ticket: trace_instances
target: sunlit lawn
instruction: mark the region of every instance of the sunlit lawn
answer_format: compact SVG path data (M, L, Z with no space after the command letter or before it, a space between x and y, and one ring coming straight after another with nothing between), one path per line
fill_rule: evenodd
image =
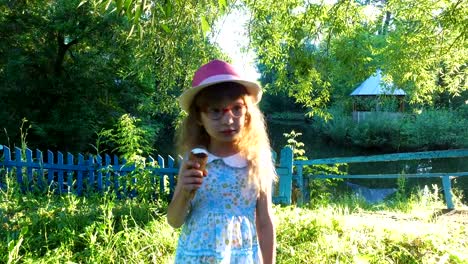
M170 263L174 255L179 231L171 228L165 221L165 204L152 202L132 200L117 200L111 197L78 197L71 195L59 196L55 195L35 196L3 191L0 195L0 263ZM310 209L291 206L275 206L277 230L277 263L468 263L468 233L466 229L468 216L460 214L454 219L437 213L443 204L439 201L424 202L420 200L414 204L405 206L405 213L383 207L379 210L364 208L343 201Z

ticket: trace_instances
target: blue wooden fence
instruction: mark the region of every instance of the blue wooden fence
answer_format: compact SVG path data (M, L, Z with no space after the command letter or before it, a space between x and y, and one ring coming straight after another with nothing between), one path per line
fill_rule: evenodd
M138 179L138 169L133 165L128 165L125 160L121 160L116 156L75 155L68 153L64 156L61 152L54 153L47 150L47 161L44 161L44 154L39 150L35 150L35 157L30 149L25 149L24 154L20 148L14 148L13 157L9 147L0 145L0 151L3 150L3 156L0 160L0 166L4 167L4 173L0 173L0 187L5 184L5 175L11 171L15 171L17 181L21 187L27 190L49 188L58 193L72 192L81 195L84 191L99 192L114 190L118 195L133 196L137 195L134 187L140 184L147 184ZM399 173L391 174L341 175L328 174L324 175L304 175L303 171L306 166L326 164L350 163L385 162L394 161L468 157L468 149L389 154L380 155L306 160L294 160L293 151L290 147L286 147L281 150L278 162L277 155L273 151L273 158L276 164L276 171L280 180L273 192L273 199L274 203L288 204L292 203L293 181L297 182L297 187L302 194L306 193L305 183L310 180L333 178L359 179L386 179L403 177ZM162 156L158 155L156 160L150 157L146 160L144 170L150 172L150 188L153 188L156 195L165 195L170 198L174 189L181 157L175 159L170 156L165 160ZM444 191L446 204L449 209L454 209L451 188L451 178L455 177L468 176L468 172L445 172L443 173L430 173L408 174L402 175L407 178L441 178Z
M61 151L55 154L51 151L47 151L47 159L40 150L35 150L35 157L32 150L28 149L23 150L15 146L13 153L7 146L0 145L0 150L3 150L3 156L0 160L0 166L4 166L4 172L0 174L0 187L4 186L6 181L6 175L13 172L16 174L16 181L23 190L49 190L59 193L72 192L80 196L85 192L93 192L116 191L118 196L128 196L132 197L138 195L135 186L147 183L139 182L137 170L142 168L137 168L133 165L128 165L125 160L121 160L116 156L84 155L67 153L65 157ZM145 163L144 170L150 172L150 185L156 195L170 198L175 188L176 178L182 157L175 159L169 155L166 159L159 155L156 160L150 156ZM289 148L282 151L280 161L277 168L280 179L290 179L292 174L292 167L288 164L292 163L292 153ZM288 203L288 186L284 186L283 182L289 182L280 180L279 189L273 199L276 203ZM272 157L276 160L277 155L273 152Z
M445 201L448 209L454 209L454 205L452 197L452 192L451 179L464 176L468 176L468 172L464 171L450 172L439 172L437 173L425 172L413 174L403 174L399 173L391 174L374 174L346 175L325 174L315 175L306 175L303 173L306 166L317 165L324 165L358 163L389 162L408 160L421 160L428 159L432 160L446 158L468 158L468 149L463 149L440 151L433 151L406 153L385 154L381 155L348 157L307 160L294 160L292 157L292 150L282 149L282 151L285 161L279 170L283 173L292 173L289 175L283 176L280 181L280 201L287 204L291 203L291 197L293 181L296 181L299 189L302 194L306 193L305 183L311 180L340 178L345 179L396 179L400 177L411 178L441 178L444 192ZM300 204L302 201L298 201Z
M136 196L136 186L143 183L138 183L138 173L132 173L143 168L136 168L134 164L129 164L115 156L103 155L75 155L68 153L64 156L60 151L55 154L51 151L47 151L47 158L45 162L43 152L37 149L33 158L33 151L26 149L23 154L22 149L15 147L13 155L8 147L0 145L0 149L3 149L3 157L0 161L0 165L5 168L4 173L0 175L0 186L5 185L6 178L2 177L13 171L16 175L16 180L23 190L39 190L50 189L55 192L62 193L71 192L81 195L85 192L99 192L111 190L116 191L118 196ZM170 156L166 160L158 154L157 159L150 157L146 160L144 170L150 172L150 182L153 187L160 187L155 190L155 194L166 194L170 197L175 186L175 176L178 172L178 162Z

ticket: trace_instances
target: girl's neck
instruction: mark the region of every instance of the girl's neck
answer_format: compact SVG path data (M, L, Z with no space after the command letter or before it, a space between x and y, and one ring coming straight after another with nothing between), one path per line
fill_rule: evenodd
M210 144L207 150L211 153L216 156L221 157L225 157L233 155L239 152L238 145L232 142L224 142L226 143Z

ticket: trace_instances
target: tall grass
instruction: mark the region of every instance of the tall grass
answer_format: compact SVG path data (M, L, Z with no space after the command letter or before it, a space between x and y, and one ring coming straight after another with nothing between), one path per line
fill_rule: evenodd
M14 181L8 180L6 189L0 190L0 225L0 263L63 263L67 262L88 263L165 263L175 250L176 239L178 231L171 228L165 222L165 206L154 202L128 199L120 200L111 195L98 196L78 197L72 194L59 196L51 193L44 196L36 196L30 193L20 193Z
M165 221L166 204L157 203L149 200L120 200L111 195L79 197L72 195L56 195L51 193L40 196L19 192L13 176L4 174L7 186L0 191L0 263L171 263L174 256L179 230L171 228ZM437 216L438 209L443 205L437 190L422 191L409 197L396 197L393 203L369 205L353 196L344 196L321 205L298 208L294 206L274 206L277 229L277 263L468 263L468 251L466 223L447 220Z
M350 211L345 207L324 207L312 210L290 207L277 208L278 222L277 236L278 244L278 263L468 263L468 257L466 239L467 231L463 223L440 221L434 218L427 220L415 218L410 214L394 214L387 212L383 212L371 214L364 211Z

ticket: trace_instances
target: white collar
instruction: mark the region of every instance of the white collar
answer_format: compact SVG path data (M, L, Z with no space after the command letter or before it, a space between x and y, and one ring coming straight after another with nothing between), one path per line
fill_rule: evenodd
M224 157L219 157L212 154L208 152L208 162L206 163L210 163L216 160L221 160L227 165L231 167L239 168L243 168L247 166L247 160L238 153L234 154L230 156Z

